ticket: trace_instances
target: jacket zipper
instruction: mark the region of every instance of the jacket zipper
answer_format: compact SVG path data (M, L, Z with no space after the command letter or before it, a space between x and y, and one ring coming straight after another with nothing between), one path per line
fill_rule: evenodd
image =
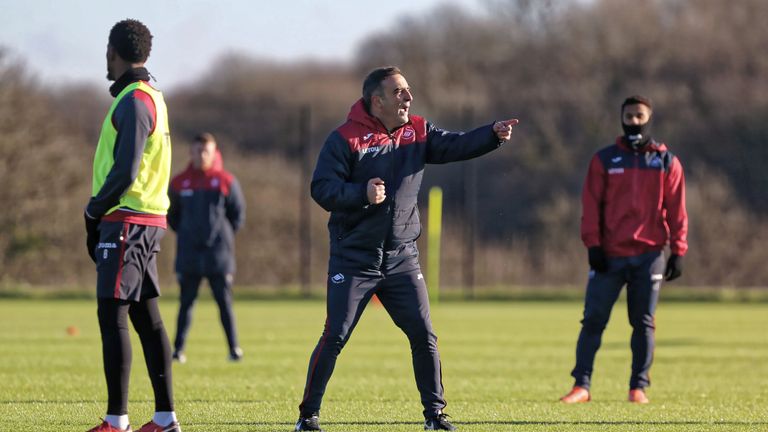
M391 144L392 147L390 153L391 154L390 159L390 180L393 180L395 177L395 151L397 147L394 137L392 134L388 134ZM393 202L395 198L392 198L391 202Z
M640 198L638 196L638 183L639 159L639 153L634 151L634 166L632 178L632 193L633 213L639 214L638 207L637 203Z

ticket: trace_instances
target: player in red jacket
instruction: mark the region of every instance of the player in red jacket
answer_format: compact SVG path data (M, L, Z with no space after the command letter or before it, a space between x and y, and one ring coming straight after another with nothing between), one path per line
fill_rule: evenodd
M617 138L615 143L598 151L591 160L583 190L581 235L588 252L590 271L586 293L584 314L576 352L576 365L571 374L575 379L574 388L560 400L566 403L588 402L591 398L590 385L594 359L613 306L623 288L626 284L629 320L633 328L631 343L633 357L629 396L631 402L648 403L645 388L650 385L649 371L653 358L655 325L654 316L662 279L671 281L682 274L682 260L687 250L687 219L683 170L680 161L667 148L665 144L655 141L649 134L653 110L651 100L641 96L633 96L626 99L620 108L624 135ZM665 260L663 249L668 245L672 254Z

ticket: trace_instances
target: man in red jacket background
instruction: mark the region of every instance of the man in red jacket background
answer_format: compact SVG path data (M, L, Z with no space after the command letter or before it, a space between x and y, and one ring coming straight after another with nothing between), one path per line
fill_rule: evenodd
M245 219L246 205L238 179L224 168L223 160L214 136L209 133L202 133L196 136L190 147L190 162L186 169L171 180L168 194L170 201L167 219L170 226L177 234L177 251L175 267L180 288L180 304L174 348L173 359L181 363L186 363L185 345L192 319L192 313L202 279L207 279L220 312L220 320L226 336L230 361L240 361L244 354L238 342L233 305L232 287L235 273L235 234L243 224Z
M633 96L626 99L620 108L624 135L618 137L614 144L598 151L591 160L583 190L581 235L588 252L590 269L581 331L577 342L576 365L571 374L575 379L574 388L560 400L568 404L591 401L590 388L594 359L613 306L623 286L627 284L627 304L630 323L633 328L631 346L633 356L628 401L638 403L649 403L644 389L650 385L649 371L653 358L655 325L654 316L662 280L672 281L682 275L682 260L687 250L687 219L683 170L680 161L667 148L665 144L655 141L649 134L653 110L651 100L641 96ZM668 244L671 252L667 261L663 250Z

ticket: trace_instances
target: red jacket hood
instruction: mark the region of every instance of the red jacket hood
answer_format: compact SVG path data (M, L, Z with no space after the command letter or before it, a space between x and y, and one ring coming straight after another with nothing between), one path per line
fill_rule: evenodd
M221 191L228 195L229 185L235 178L223 168L223 160L221 154L217 148L211 169L205 170L195 168L191 162L187 166L184 171L173 177L170 183L171 190L179 191L188 187L196 187L204 184L214 188L218 183L222 187ZM214 178L220 180L217 182L211 182Z
M194 167L192 161L189 162L186 169L185 168L184 174L201 173L206 175L210 175L217 172L223 171L223 158L218 148L217 148L211 168L207 170L198 169Z
M384 133L389 133L381 121L369 113L366 109L362 98L361 98L351 106L347 119L350 121L361 124L370 129ZM409 120L407 124L411 123L411 116L409 113Z

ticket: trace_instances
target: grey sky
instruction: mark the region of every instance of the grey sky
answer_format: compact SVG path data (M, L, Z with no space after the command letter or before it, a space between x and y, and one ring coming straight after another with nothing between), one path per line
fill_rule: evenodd
M372 32L397 32L398 17L406 15L420 15L440 5L455 4L475 13L484 10L483 0L390 0L384 3L367 0L348 1L276 0L271 1L225 0L165 0L128 2L112 0L0 0L0 45L10 49L15 58L23 59L31 72L48 84L76 81L95 83L105 82L105 53L108 31L114 23L125 18L136 18L145 23L154 35L152 54L147 66L165 90L193 79L208 68L219 55L230 52L244 53L252 57L284 61L306 58L346 61L351 58L358 43Z

